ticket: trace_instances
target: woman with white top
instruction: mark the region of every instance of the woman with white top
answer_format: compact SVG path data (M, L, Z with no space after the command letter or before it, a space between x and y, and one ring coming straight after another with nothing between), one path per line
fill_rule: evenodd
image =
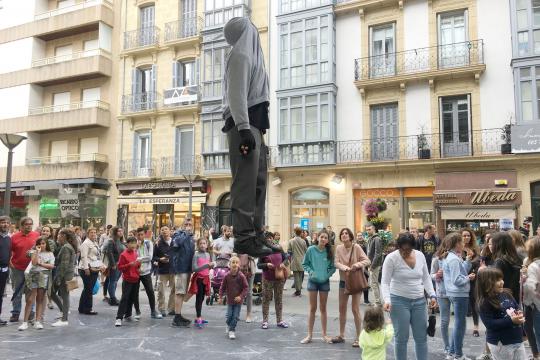
M384 302L384 310L389 312L395 330L394 341L395 360L407 360L407 346L409 335L409 329L411 326L415 345L416 360L428 360L427 337L427 311L424 290L428 293L430 300L430 309L437 306L436 296L425 258L422 252L415 250L415 238L409 233L400 233L396 242L397 250L387 255L383 264L381 289Z
M83 282L83 289L80 297L78 310L80 314L89 315L98 315L93 309L93 289L98 277L99 272L105 269L101 260L101 253L98 244L97 229L92 227L87 230L87 238L85 239L80 247L80 258L78 270L80 276Z

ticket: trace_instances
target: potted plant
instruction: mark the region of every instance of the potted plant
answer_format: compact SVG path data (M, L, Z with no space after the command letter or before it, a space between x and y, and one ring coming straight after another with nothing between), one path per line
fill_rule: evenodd
M431 155L427 139L423 131L422 132L422 133L417 136L418 148L418 158L421 159L430 159Z
M512 153L511 140L511 124L506 124L502 129L501 138L504 142L501 146L501 154L510 154Z

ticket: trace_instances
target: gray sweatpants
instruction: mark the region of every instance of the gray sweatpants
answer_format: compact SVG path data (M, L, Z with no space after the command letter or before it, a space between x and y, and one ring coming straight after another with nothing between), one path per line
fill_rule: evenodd
M229 149L230 164L232 176L231 192L231 214L235 240L237 242L241 242L251 237L255 237L258 232L261 232L264 224L265 205L267 178L267 148L264 142L262 133L258 128L251 127L251 131L256 141L256 148L247 155L242 155L239 150L241 138L236 127L233 127L227 134Z

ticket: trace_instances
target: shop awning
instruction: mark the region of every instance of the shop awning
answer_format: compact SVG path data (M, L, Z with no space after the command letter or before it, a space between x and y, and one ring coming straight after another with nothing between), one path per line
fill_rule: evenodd
M515 209L511 208L449 208L447 209L441 209L441 218L444 220L464 220L468 219L473 220L488 220L511 219L516 219L516 213Z
M118 196L118 205L139 204L149 204L153 205L166 204L189 204L189 196L154 195L152 196ZM206 195L193 195L192 198L192 203L206 203Z

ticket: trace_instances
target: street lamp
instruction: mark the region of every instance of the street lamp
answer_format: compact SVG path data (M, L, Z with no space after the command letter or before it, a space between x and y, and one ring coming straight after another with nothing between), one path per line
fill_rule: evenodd
M13 134L0 134L0 139L4 145L8 148L8 158L6 176L6 180L4 202L4 216L10 216L11 187L12 166L13 154L13 149L19 145L22 141L28 139L24 136Z

